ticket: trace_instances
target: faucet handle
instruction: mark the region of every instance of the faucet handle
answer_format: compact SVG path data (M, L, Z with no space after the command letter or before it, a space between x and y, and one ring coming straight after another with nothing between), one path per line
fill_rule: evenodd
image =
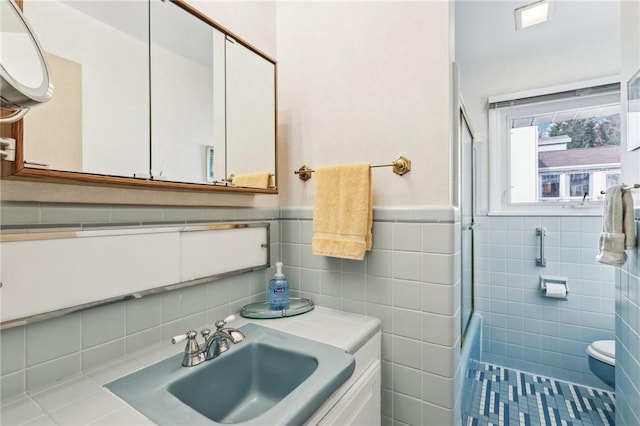
M197 365L205 360L204 354L196 340L197 334L196 330L191 330L186 333L182 335L175 336L170 340L174 344L179 343L187 339L187 343L185 347L184 356L182 363L183 366L188 367Z
M176 344L188 339L195 339L197 335L197 331L191 330L183 334L175 336L171 339L171 344Z
M233 314L228 316L225 319L216 321L215 324L216 328L219 330L223 328L227 323L234 321L236 317Z

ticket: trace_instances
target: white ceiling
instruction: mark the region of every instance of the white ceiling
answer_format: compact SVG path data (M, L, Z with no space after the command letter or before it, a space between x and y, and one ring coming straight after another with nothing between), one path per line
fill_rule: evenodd
M599 1L555 0L553 14L548 22L517 31L515 29L514 9L534 1L510 0L495 1L473 0L455 0L456 62L471 64L476 61L500 57L523 51L546 49L570 49L571 45L620 38L620 1L616 0Z

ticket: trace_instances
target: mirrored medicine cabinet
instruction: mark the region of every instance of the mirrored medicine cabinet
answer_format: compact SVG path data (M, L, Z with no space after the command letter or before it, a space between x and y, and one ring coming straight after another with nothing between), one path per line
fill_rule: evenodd
M129 1L125 0L54 0L48 1L22 0L22 9L45 52L56 91L52 100L31 110L23 120L11 125L2 125L2 136L16 138L15 161L2 161L2 178L24 178L58 182L119 185L147 188L248 193L276 193L276 62L182 0ZM233 184L233 176L248 175L269 175L268 185Z

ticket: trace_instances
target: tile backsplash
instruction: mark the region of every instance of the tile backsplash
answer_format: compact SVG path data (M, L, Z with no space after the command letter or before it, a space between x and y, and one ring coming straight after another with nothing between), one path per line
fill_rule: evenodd
M383 416L385 424L424 424L423 419L436 419L438 423L449 424L459 418L460 389L459 350L460 341L459 286L460 239L457 213L453 208L403 209L375 209L374 214L374 247L363 262L315 256L311 252L312 219L311 209L279 210L54 204L44 203L1 203L3 232L34 232L53 228L72 229L133 227L157 224L250 220L271 222L271 264L283 259L293 296L309 297L318 305L377 317L382 320L383 340ZM130 354L144 347L235 312L244 304L265 299L266 283L273 271L266 270L233 277L192 287L91 309L50 320L1 331L3 366L0 379L3 397L39 387L55 380Z
M266 297L265 286L266 274L263 270L196 286L90 309L49 320L1 331L2 370L1 387L2 398L42 386L78 372L89 370L106 362L124 357L155 343L162 341L204 324L210 324L235 312L242 306Z
M460 223L453 208L426 208L422 209L374 209L373 246L363 261L352 261L313 255L311 250L312 228L312 211L308 209L284 209L281 214L281 243L286 274L292 290L303 297L308 297L323 306L380 318L382 322L382 416L384 425L421 424L457 424L461 421L460 410L461 392L460 367Z
M181 224L243 220L270 220L278 218L279 209L265 209L218 207L143 206L125 205L48 203L10 202L1 202L0 207L0 215L3 232L20 232L42 228L74 228L109 227L138 226L158 224Z
M209 324L239 310L244 304L266 299L266 283L270 270L261 270L138 299L133 299L81 311L60 317L0 331L1 346L0 396L4 398L42 386L78 372L89 370L102 364L128 355L145 347L204 324ZM156 207L51 204L45 203L5 203L0 204L3 233L20 232L39 232L52 229L82 229L136 227L154 224L184 224L226 221L265 221L270 223L272 265L280 257L278 210Z

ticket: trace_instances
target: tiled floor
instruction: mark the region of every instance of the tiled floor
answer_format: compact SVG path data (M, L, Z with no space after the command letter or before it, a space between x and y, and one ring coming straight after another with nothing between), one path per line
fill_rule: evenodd
M475 378L472 405L467 426L509 425L536 426L575 426L579 425L592 426L602 425L613 426L615 422L615 398L613 393L559 381L497 366L480 363L479 369L474 372Z

